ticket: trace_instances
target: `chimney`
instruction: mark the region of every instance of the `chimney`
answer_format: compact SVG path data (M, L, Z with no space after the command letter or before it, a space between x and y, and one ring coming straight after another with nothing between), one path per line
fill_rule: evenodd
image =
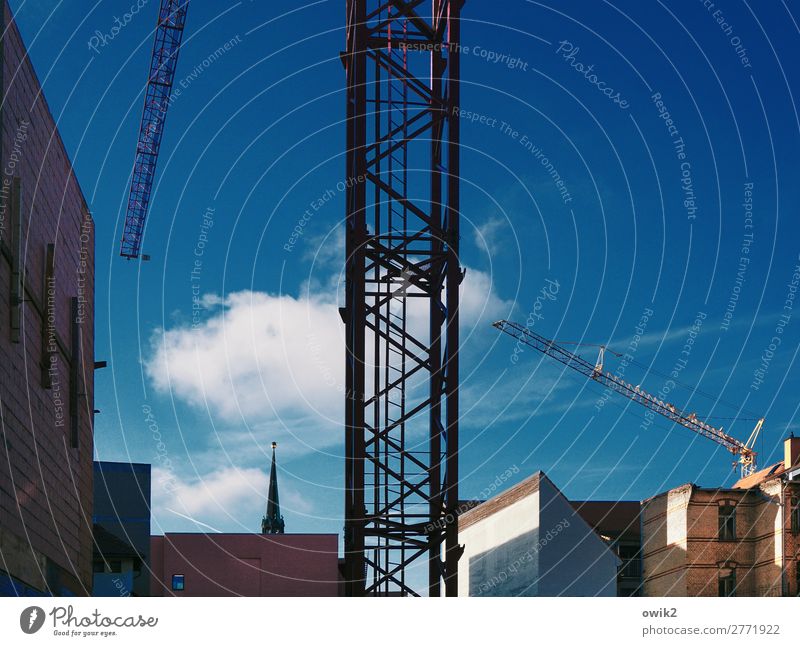
M786 469L796 466L800 460L800 438L796 438L792 433L790 437L785 440L784 445L784 465Z

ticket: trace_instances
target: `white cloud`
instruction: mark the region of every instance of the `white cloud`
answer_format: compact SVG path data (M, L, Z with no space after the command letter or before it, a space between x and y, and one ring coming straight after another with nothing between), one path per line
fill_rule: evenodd
M147 375L161 393L170 392L179 399L229 420L240 418L253 423L277 417L291 419L308 412L325 417L335 411L343 357L343 327L335 305L318 294L302 300L289 296L276 296L259 292L244 291L231 294L223 301L221 308L195 329L185 326L156 331L153 337L153 352L146 364Z
M293 489L288 489L283 485L281 485L280 496L282 510L288 510L297 514L310 515L314 512L315 507L310 498Z
M344 395L344 331L334 290L306 286L304 298L244 290L224 297L204 296L207 318L194 328L181 323L155 331L145 365L146 374L159 392L209 414L214 430L192 435L187 447L194 474L187 477L185 468L173 473L154 468L153 483L155 526L162 531L191 530L256 531L267 486L267 476L258 466L268 464L268 442L277 440L285 457L327 450L342 442ZM496 295L489 274L469 269L461 286L462 352L470 356L486 352L496 334L489 322L508 316L514 305ZM303 516L314 513L306 498L282 484L282 496L287 510ZM428 312L420 299L409 299L409 325L426 327ZM424 426L426 418L408 427ZM427 391L427 382L415 385Z
M468 268L460 295L461 335L463 344L465 339L469 337L473 330L480 332L488 332L490 323L500 318L510 317L514 307L512 302L501 299L496 292L493 285L492 277L488 273ZM492 334L496 335L496 331L491 330Z
M500 239L506 228L510 226L506 218L492 217L474 227L474 241L477 247L490 255L494 254L500 249Z
M478 379L462 385L461 393L462 427L482 429L499 423L514 424L524 421L536 414L540 415L558 412L575 407L576 403L570 400L564 401L562 393L570 393L575 387L575 381L560 369L547 363L540 363L532 368L528 362L515 366L510 365L509 370L493 372L493 381L486 379Z
M184 325L158 330L153 334L151 353L145 363L146 372L157 390L200 409L206 409L213 418L221 418L226 426L240 421L253 430L272 423L273 433L290 433L314 450L340 442L344 394L344 326L338 312L338 306L330 292L308 292L305 298L250 291L231 293L223 300L210 294L204 298L205 305L211 308L209 317L194 329ZM493 319L508 315L513 305L500 299L494 291L490 276L477 270L469 270L461 287L461 327L464 341L491 333L489 324ZM423 330L427 321L428 311L420 307L409 307L409 327ZM421 305L421 299L409 299Z
M259 469L239 469L228 467L191 479L185 479L161 468L154 468L152 474L152 484L154 528L158 531L175 531L176 527L186 527L186 521L201 528L217 530L227 529L237 531L256 531L262 511L259 504L267 490L267 475ZM237 519L253 517L252 527L243 528Z
M256 468L239 469L234 467L226 467L190 477L184 477L163 468L157 467L152 470L152 501L154 529L161 532L176 531L183 529L222 531L258 531L261 518L266 510L268 479L266 472ZM287 483L285 479L280 484L281 511L283 515L313 515L315 508L311 499Z

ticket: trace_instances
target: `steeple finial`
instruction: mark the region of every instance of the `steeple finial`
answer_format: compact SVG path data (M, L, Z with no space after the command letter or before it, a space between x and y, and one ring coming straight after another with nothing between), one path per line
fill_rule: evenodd
M280 513L275 450L277 446L277 442L272 442L272 461L271 466L266 515L262 520L262 534L284 534L284 520Z

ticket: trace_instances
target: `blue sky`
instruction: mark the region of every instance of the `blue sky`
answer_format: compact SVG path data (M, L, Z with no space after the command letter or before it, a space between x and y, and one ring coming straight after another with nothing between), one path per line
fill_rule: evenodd
M781 2L546 2L472 2L464 6L462 73L462 247L465 266L462 378L462 497L478 497L510 466L518 469L509 485L541 468L572 499L641 499L689 481L708 486L733 484L731 458L721 447L661 420L643 429L643 410L613 395L598 406L603 390L541 357L525 353L512 363L513 341L489 327L499 317L523 322L535 311L534 331L554 339L605 344L624 353L639 329L641 337L625 379L657 393L676 364L682 381L700 387L672 389L668 397L745 440L754 422L712 418L767 416L759 445L761 466L781 459L783 438L797 428L800 316L790 299L800 248L796 210L800 124L792 90L798 86L798 11ZM278 440L283 509L288 532L341 531L343 501L342 429L343 327L338 318L342 242L344 143L343 1L329 0L303 6L290 2L192 3L162 150L143 250L153 258L146 264L127 263L117 254L157 5L151 0L127 20L130 1L103 1L80 13L64 3L24 1L11 3L96 222L96 356L111 363L96 378L96 452L98 459L152 462L155 531L193 530L256 531L263 511L269 442ZM291 232L309 208L312 214L293 241Z

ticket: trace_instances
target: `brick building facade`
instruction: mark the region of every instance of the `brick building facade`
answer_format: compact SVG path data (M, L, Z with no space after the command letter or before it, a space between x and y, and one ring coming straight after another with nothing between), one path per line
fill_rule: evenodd
M645 596L795 596L800 594L800 438L786 439L785 460L741 480L733 488L716 489L687 484L654 497L643 502L643 590Z
M6 1L3 4L0 125L0 426L0 594L88 594L91 590L92 537L91 531L93 428L94 225L69 159Z
M184 596L188 597L221 596L339 596L341 590L338 557L338 536L333 534L230 534L169 533L151 538L151 553L152 571L151 596Z

